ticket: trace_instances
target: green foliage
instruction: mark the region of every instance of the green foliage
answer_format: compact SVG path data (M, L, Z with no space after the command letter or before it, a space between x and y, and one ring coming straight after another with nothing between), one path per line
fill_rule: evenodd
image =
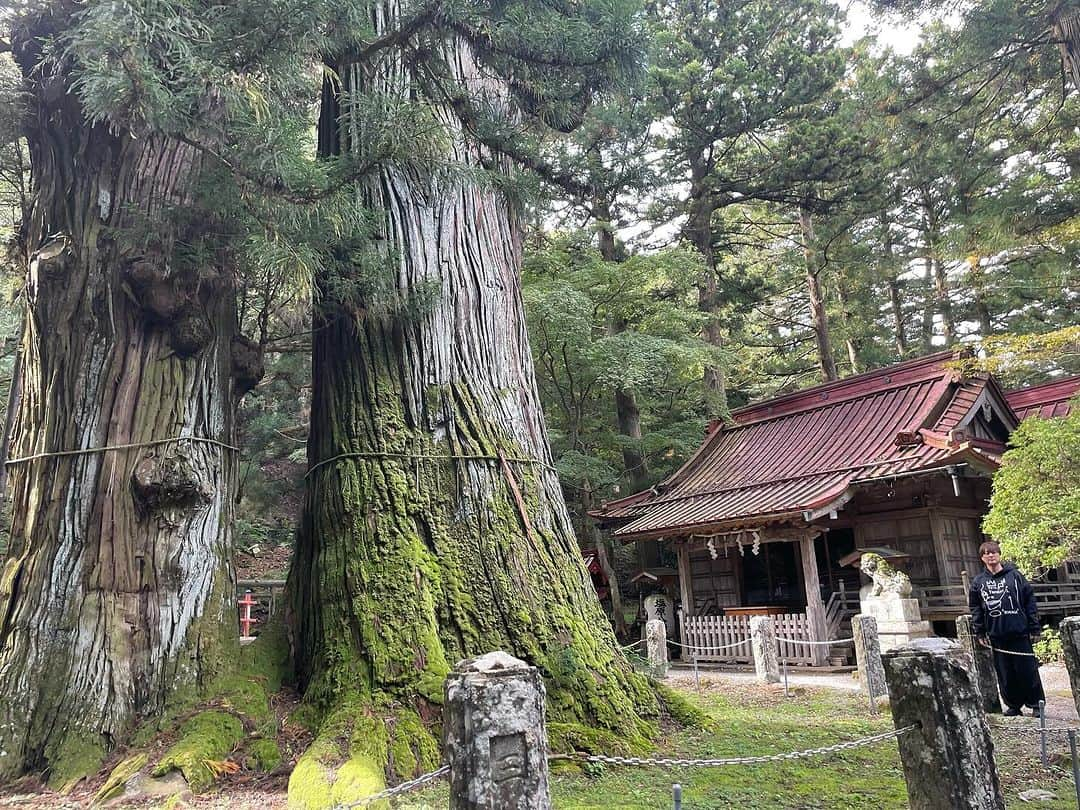
M1064 655L1062 638L1058 630L1047 627L1042 630L1040 638L1033 645L1033 650L1041 663L1064 663Z
M1074 400L1070 416L1051 419L1027 418L1011 436L1011 449L1004 455L1002 466L994 477L990 511L983 523L983 531L1002 544L1003 555L1015 561L1019 567L1030 575L1036 575L1061 564L1069 557L1080 553L1080 408Z
M703 427L700 382L704 364L716 361L717 351L697 337L703 319L693 300L693 284L702 267L694 252L676 248L655 254L630 256L619 262L605 261L582 233L552 238L526 255L523 277L530 340L560 476L565 483L612 492L628 472L622 468L622 450L629 445L644 455L653 477L663 475L698 442ZM642 435L638 440L622 434L615 423L614 400L616 390L635 394L643 414Z

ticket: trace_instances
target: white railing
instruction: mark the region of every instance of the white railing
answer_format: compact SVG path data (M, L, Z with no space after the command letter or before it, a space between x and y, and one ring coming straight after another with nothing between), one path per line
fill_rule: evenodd
M683 618L683 653L688 658L695 657L699 661L710 661L730 663L748 663L754 661L750 638L750 616L739 615L735 616L692 616ZM777 641L780 655L790 663L799 664L816 664L815 646L808 642L821 641L814 638L808 618L804 613L770 615L776 636L786 640Z

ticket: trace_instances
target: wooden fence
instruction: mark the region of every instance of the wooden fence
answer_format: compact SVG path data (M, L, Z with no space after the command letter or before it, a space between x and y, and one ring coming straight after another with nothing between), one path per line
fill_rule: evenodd
M749 663L754 661L750 638L750 616L735 616L699 616L683 617L682 654L687 660L695 655L698 661L734 663ZM803 642L815 641L807 616L803 613L771 615L777 638L797 639L797 641L778 641L780 655L791 663L811 665L815 663L814 645Z
M274 615L278 606L278 600L283 597L286 581L274 579L242 579L237 581L237 599L241 598L245 592L250 591L253 598L259 602L259 607L252 612L262 620L265 617Z
M1080 609L1080 582L1053 583L1037 582L1032 584L1040 616L1062 616L1069 615ZM954 616L968 612L967 593L962 585L948 585L946 586L925 586L917 589L916 593L924 616Z

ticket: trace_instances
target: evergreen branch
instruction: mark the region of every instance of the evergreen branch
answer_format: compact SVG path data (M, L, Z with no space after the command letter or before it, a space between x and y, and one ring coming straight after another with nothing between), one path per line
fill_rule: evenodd
M438 93L450 107L465 129L475 140L495 153L509 158L547 182L581 198L593 198L595 191L590 184L582 182L565 171L559 169L535 153L526 150L509 135L503 135L485 130L483 114L465 93L452 91L443 85L439 76L428 70L427 74Z
M599 67L613 58L611 54L601 52L594 56L587 58L576 59L569 56L531 47L525 40L516 41L513 48L505 47L494 40L489 33L471 27L463 20L446 17L440 21L449 29L458 34L469 42L479 54L490 54L545 67L577 69Z
M376 153L353 165L346 173L325 186L302 189L293 188L282 176L261 174L253 171L226 156L215 148L182 133L172 133L172 137L204 154L220 164L234 177L252 184L268 194L298 205L307 205L323 201L344 188L382 169L384 161L392 157L392 153Z
M386 33L365 45L357 51L349 55L348 62L353 64L366 61L381 51L403 45L430 24L440 22L440 3L436 2L425 8L405 22L398 28Z

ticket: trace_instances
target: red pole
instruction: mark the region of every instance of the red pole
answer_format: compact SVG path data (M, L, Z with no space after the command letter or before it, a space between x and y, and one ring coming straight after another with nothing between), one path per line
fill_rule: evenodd
M251 638L250 627L258 621L251 616L251 608L259 603L251 597L251 590L246 590L243 599L238 601L238 605L242 607L242 614L240 618L241 630L241 638Z

